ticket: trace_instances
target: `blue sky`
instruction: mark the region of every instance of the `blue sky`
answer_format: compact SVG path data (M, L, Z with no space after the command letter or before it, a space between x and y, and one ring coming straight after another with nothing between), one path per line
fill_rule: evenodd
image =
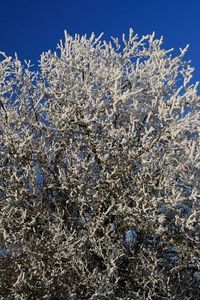
M164 48L177 48L190 44L189 52L187 58L192 60L192 65L196 68L194 79L199 81L200 77L200 60L199 56L200 50L200 0L192 0L188 1L184 0L169 0L165 1L161 0L76 0L1 0L0 13L0 50L12 56L16 51L20 59L31 59L36 65L42 51L50 50L56 50L56 44L63 38L65 29L71 34L78 33L82 34L85 33L89 34L93 31L98 34L105 31L105 38L111 36L121 36L122 33L127 33L131 26L137 34L147 34L155 31L158 38L163 34L165 42Z

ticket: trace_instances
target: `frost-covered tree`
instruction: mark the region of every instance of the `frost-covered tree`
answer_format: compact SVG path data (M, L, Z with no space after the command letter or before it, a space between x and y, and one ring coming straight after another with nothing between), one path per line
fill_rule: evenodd
M0 299L58 299L125 300L200 299L200 142L199 138L200 122L198 84L190 84L193 69L184 57L188 47L181 49L178 56L173 55L173 51L162 49L162 38L157 40L153 34L140 38L130 30L129 38L123 35L121 45L117 37L108 42L93 34L89 37L76 35L72 37L65 32L65 42L59 42L57 53L49 51L41 55L37 70L33 69L30 62L20 62L17 56L12 58L1 52L0 71L0 260Z

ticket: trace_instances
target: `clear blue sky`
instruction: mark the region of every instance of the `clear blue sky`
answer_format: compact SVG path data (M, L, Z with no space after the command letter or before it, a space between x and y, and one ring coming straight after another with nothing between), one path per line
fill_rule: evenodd
M101 0L1 0L0 4L0 50L12 56L16 51L20 59L30 59L36 64L42 51L50 49L55 50L57 42L63 38L63 34L65 29L71 34L78 33L82 34L85 33L89 34L93 31L98 34L105 31L105 38L112 36L118 36L128 31L131 26L137 34L146 34L156 32L157 36L163 35L165 40L164 48L175 48L184 47L188 42L190 45L189 54L187 58L192 60L192 65L196 67L195 76L195 81L200 79L200 0L165 0Z

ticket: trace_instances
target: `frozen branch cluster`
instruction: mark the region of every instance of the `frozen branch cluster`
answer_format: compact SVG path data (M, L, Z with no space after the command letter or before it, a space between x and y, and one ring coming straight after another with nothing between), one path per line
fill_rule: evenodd
M17 56L12 58L1 52L0 71L0 257L0 299L58 299L125 300L200 299L200 142L199 138L200 122L198 84L190 84L193 69L184 58L187 48L181 49L179 56L174 56L171 50L162 49L162 39L156 39L154 34L140 38L130 30L129 37L123 35L122 42L115 38L108 42L93 34L89 37L76 35L72 37L65 32L65 41L59 43L57 53L49 51L41 55L38 71L34 71L29 61L21 63Z

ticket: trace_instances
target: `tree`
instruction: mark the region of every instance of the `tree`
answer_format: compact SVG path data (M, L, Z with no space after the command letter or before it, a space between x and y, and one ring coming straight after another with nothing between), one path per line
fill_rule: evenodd
M65 42L59 42L57 53L49 51L41 55L38 69L34 70L29 62L20 62L17 56L12 58L3 53L0 65L0 165L1 169L0 190L0 242L1 246L0 267L0 299L109 299L198 299L200 295L200 232L199 223L200 179L200 152L199 131L200 125L198 83L190 84L193 69L184 57L188 47L181 49L179 56L173 56L172 50L162 49L162 38L156 39L154 34L140 38L130 30L129 38L123 35L121 45L117 37L108 42L93 34L89 37L76 35L72 37L65 32Z

